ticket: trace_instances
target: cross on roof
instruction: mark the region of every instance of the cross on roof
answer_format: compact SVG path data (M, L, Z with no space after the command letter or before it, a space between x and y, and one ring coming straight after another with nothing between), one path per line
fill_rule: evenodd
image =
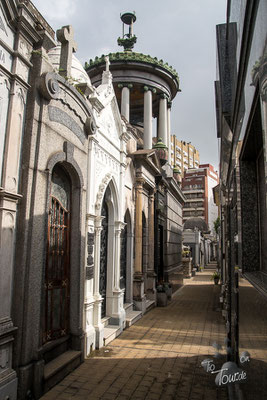
M65 77L71 77L72 53L76 52L77 48L77 44L74 40L74 33L73 29L71 25L67 25L69 26L64 26L56 32L57 38L62 44L61 48L60 61L59 70L59 74Z

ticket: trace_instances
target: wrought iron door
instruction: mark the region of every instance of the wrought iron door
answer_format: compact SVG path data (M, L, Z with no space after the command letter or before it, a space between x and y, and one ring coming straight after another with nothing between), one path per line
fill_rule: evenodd
M102 209L101 212L101 216L105 217L102 222L101 242L100 255L100 274L99 291L103 299L101 311L101 316L102 318L106 316L106 296L107 274L107 263L108 241L108 207L104 198Z
M127 258L127 224L122 231L121 234L121 245L120 264L120 288L123 289L126 289L126 278ZM125 290L124 295L124 300L126 296L126 290Z
M52 178L52 187L50 199L50 204L48 226L47 257L46 263L45 286L45 327L43 337L43 343L60 338L68 334L69 324L69 298L70 276L70 212L69 208L70 200L70 184L66 175L59 167L54 170Z

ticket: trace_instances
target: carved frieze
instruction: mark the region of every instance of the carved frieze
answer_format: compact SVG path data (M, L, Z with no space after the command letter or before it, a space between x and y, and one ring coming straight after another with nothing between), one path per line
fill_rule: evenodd
M98 145L94 143L94 151L96 158L99 162L99 169L97 165L96 169L100 174L102 170L103 172L103 167L104 165L109 167L109 171L110 170L117 174L119 172L120 168L120 162L113 157Z

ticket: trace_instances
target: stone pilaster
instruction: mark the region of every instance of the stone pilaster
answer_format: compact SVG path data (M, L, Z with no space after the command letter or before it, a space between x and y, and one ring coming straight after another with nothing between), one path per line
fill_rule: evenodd
M95 228L94 230L95 220L96 216L91 214L87 214L86 218L87 222L87 242L85 273L85 303L84 301L85 319L86 351L86 355L90 354L91 351L95 349L95 343L96 339L95 330L93 322L93 315L94 303L95 301L93 296L94 292L94 274L95 266L94 262L95 240Z
M17 396L17 378L14 370L13 347L15 337L13 332L18 329L14 327L11 310L14 305L14 282L19 279L23 280L23 277L14 271L14 256L16 237L17 204L22 197L19 193L19 178L22 138L25 120L25 110L27 94L29 87L29 73L32 65L30 61L34 42L37 35L40 40L39 35L32 31L30 25L34 25L31 16L27 14L25 7L14 3L17 13L11 14L5 14L5 7L0 9L1 31L0 35L4 44L1 49L0 86L0 107L1 111L0 134L0 228L0 399L9 399L15 400ZM12 14L16 16L16 21L8 21ZM30 18L26 22L25 14ZM10 26L17 27L11 31ZM24 299L22 294L20 301Z
M1 295L0 318L0 398L9 398L9 396L15 399L17 395L17 380L15 371L12 368L12 350L14 338L14 331L18 328L14 328L11 317L13 266L13 245L15 238L15 223L17 202L20 196L13 193L7 192L0 188L0 227L1 231L0 240L0 291Z
M160 138L162 138L162 142L168 147L168 143L167 126L167 96L164 94L162 94L160 98L159 105L159 116L158 129L158 133L157 137Z

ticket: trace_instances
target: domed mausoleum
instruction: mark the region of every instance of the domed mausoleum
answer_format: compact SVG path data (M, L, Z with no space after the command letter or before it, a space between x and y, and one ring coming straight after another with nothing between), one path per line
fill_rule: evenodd
M121 14L121 19L123 23L123 37L118 39L118 45L123 46L124 51L108 54L110 63L109 67L113 77L113 84L117 100L123 116L133 125L138 125L144 129L143 138L143 149L152 149L152 118L158 118L157 138L162 138L163 143L169 148L170 146L170 116L171 102L175 97L179 90L179 78L175 69L156 57L132 51L137 39L133 32L133 24L136 20L135 13L127 13ZM94 86L98 86L101 82L102 74L105 69L105 56L103 55L87 62L85 68ZM128 24L129 28L129 33L124 34L125 28Z

